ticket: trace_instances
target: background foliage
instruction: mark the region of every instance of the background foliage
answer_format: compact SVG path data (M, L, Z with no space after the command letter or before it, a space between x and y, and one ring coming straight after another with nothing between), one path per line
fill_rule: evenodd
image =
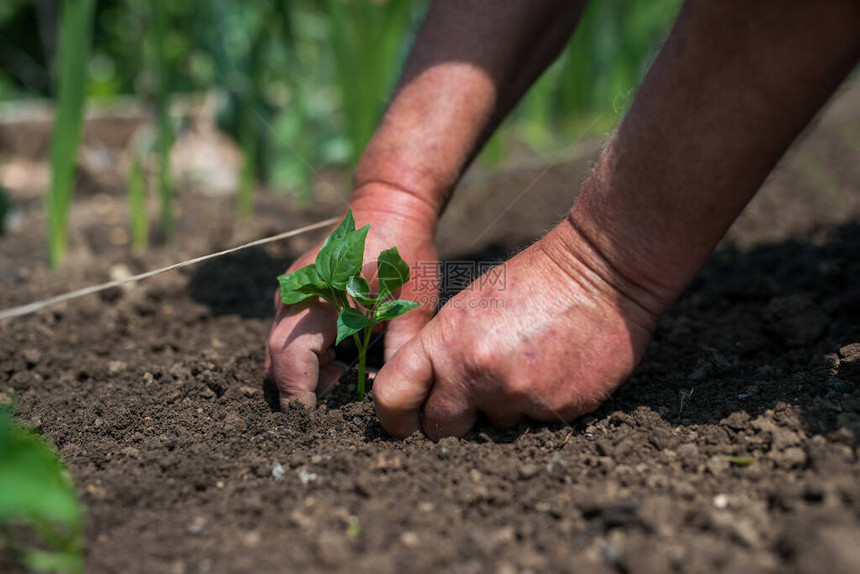
M258 158L260 173L282 186L294 186L305 177L303 166L294 157L300 148L309 164L349 163L371 135L427 4L418 0L259 0L251 3L228 0L170 0L164 3L168 27L160 42L152 32L155 2L147 0L97 0L93 47L89 62L88 95L96 99L132 94L154 99L158 91L157 52L164 50L171 93L220 89L229 96L220 117L222 126L237 139L249 140L253 132L261 146ZM568 133L592 122L595 114L603 116L598 129L605 129L624 108L629 95L656 50L678 8L680 0L595 0L589 5L579 29L561 58L535 87L516 112L513 122L534 146L546 145L550 134ZM0 100L53 96L58 0L4 0L0 5Z
M158 172L154 180L161 204L160 228L168 238L173 224L170 150L176 130L168 111L172 94L218 92L218 125L237 142L243 156L236 209L241 217L252 214L254 189L261 180L275 189L293 192L301 204L309 204L312 176L320 166L351 166L372 134L428 4L425 0L149 0L4 0L0 8L0 100L52 97L59 104L52 159L54 191L48 204L52 263L58 263L63 250L78 138L83 94L89 103L131 96L152 106L156 137L149 151ZM593 0L564 53L532 89L484 152L483 161L499 164L512 144L524 143L535 152L554 155L591 131L605 132L618 120L679 8L680 0ZM64 22L63 14L81 14L91 1L96 6L89 21Z

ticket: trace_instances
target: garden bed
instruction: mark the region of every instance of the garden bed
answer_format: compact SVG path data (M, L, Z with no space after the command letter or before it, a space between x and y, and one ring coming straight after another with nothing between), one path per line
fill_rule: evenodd
M785 161L681 299L660 323L649 351L633 378L598 411L569 425L525 425L504 434L481 425L464 439L391 441L376 421L370 401L354 402L347 382L315 412L274 410L274 391L263 382L263 355L276 276L314 237L250 251L0 324L0 394L17 402L21 419L53 440L68 465L86 508L87 572L671 572L857 572L860 568L860 467L857 438L860 433L860 110L857 88L848 91ZM73 213L74 247L62 272L46 271L39 204L32 199L21 202L23 225L0 241L0 306L6 307L231 245L240 240L316 221L335 212L338 200L306 212L290 211L284 197L261 195L254 228L234 224L228 200L187 192L181 197L179 230L175 243L135 257L113 231L124 226L124 197L119 189L80 195ZM562 216L587 168L585 160L481 181L461 190L440 232L443 255L450 260L487 260L523 245ZM538 177L533 189L476 242L475 235ZM0 570L17 572L6 557L0 556Z

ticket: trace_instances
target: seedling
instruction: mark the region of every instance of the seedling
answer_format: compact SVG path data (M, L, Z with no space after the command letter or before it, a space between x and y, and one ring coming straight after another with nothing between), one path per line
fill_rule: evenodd
M401 257L396 246L381 252L377 260L379 292L371 296L369 283L361 276L366 238L370 226L366 225L356 231L351 209L342 222L326 239L317 256L315 263L278 277L283 304L295 304L314 297L322 298L338 310L336 344L352 335L358 349L359 358L357 392L360 401L365 394L366 366L366 356L373 326L400 316L417 307L419 303L395 299L392 295L409 280L409 266Z

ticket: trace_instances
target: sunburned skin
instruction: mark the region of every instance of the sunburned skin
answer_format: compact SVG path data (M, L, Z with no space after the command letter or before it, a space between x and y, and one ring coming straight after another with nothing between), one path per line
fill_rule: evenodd
M595 408L628 377L643 354L659 316L674 302L785 151L860 59L860 2L846 0L754 2L689 0L624 119L565 219L543 238L506 263L506 291L467 289L435 316L429 304L389 324L384 365L373 383L377 414L388 432L399 438L421 430L434 439L465 434L481 412L497 426L507 427L526 417L542 420L570 420ZM380 126L356 169L356 190L351 201L358 225L370 223L380 234L368 243L368 257L397 244L407 261L435 261L435 226L461 173L493 128L561 49L580 16L583 3L548 0L498 1L434 1L405 68L403 78ZM313 406L318 392L338 375L324 360L335 335L323 304L300 309L280 307L268 344L267 373L280 389L283 404L296 399ZM421 300L422 294L413 282L405 285L403 299ZM500 298L505 305L479 305L490 298ZM296 262L300 266L314 259L314 250ZM571 202L577 194L577 182L570 182Z

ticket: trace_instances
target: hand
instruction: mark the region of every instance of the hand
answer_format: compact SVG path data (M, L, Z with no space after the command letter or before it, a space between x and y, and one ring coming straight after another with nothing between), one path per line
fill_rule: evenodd
M279 389L282 407L294 399L313 409L317 400L333 387L345 367L336 361L333 346L336 336L337 310L320 299L310 300L294 305L283 305L278 290L275 295L276 316L269 338L266 351L266 375ZM377 287L375 261L380 251L396 246L404 260L412 267L416 261L436 263L438 259L433 240L435 215L415 198L394 189L375 184L356 191L350 204L358 227L371 224L365 247L365 267L362 272L374 291ZM389 357L429 321L435 310L436 286L422 285L419 291L415 276L402 289L398 298L422 302L422 306L386 324L385 357ZM288 272L313 263L321 243L292 263Z
M377 413L384 427L395 437L405 437L422 429L431 439L465 435L482 412L495 427L510 428L526 417L542 421L567 421L593 410L629 376L645 350L658 318L649 296L636 285L616 276L586 241L576 239L568 222L506 263L504 289L489 279L479 280L452 299L418 335L403 346L377 374L373 392Z

